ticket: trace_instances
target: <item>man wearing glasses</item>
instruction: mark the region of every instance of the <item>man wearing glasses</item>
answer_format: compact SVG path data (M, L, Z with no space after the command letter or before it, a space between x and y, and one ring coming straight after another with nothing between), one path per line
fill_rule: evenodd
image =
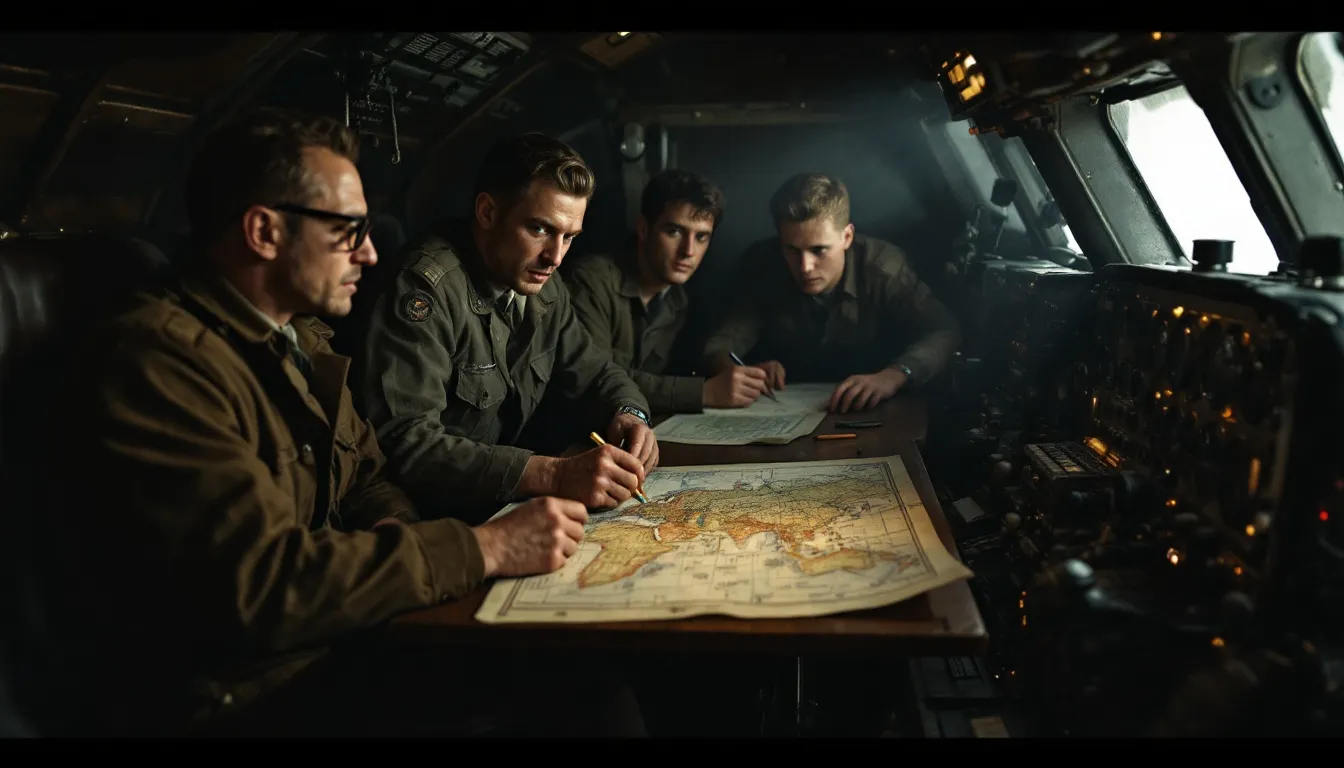
M582 223L597 180L579 155L560 141L535 133L503 139L486 154L479 172L470 217L444 223L410 253L389 292L379 296L370 316L359 394L389 459L389 469L424 509L468 509L481 520L509 501L540 495L561 496L597 508L614 507L634 496L659 457L646 399L628 373L592 340L577 316L568 290L557 271ZM599 417L559 440L566 444L586 442L591 431L605 437L607 443L567 458L539 455L519 445L521 435L547 393L574 401Z
M405 494L383 476L384 459L370 425L356 416L345 380L350 361L331 352L327 327L308 314L346 315L363 269L377 260L357 166L358 137L338 121L265 110L217 131L198 156L188 180L186 202L194 242L187 263L165 289L135 297L130 308L97 335L86 393L75 402L87 437L75 450L83 489L71 506L87 539L89 585L107 598L82 607L107 612L87 624L96 700L106 704L93 724L120 732L353 733L387 723L388 691L376 692L379 681L401 681L394 698L424 687L406 660L352 661L332 645L399 613L460 597L492 576L519 576L559 569L576 549L587 516L582 504L551 498L537 498L501 519L473 528L451 517L423 523Z

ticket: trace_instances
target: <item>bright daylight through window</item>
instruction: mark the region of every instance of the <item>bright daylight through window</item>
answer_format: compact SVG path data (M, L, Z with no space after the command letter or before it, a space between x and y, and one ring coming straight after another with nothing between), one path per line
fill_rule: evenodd
M1344 59L1339 32L1316 32L1306 36L1301 51L1302 79L1310 97L1322 114L1323 121L1333 140L1337 154L1344 148Z
M1234 240L1233 260L1228 270L1239 273L1265 275L1277 268L1279 259L1237 175L1202 109L1196 105L1183 86L1110 106L1110 116L1131 157L1187 258L1191 255L1194 240L1202 239Z

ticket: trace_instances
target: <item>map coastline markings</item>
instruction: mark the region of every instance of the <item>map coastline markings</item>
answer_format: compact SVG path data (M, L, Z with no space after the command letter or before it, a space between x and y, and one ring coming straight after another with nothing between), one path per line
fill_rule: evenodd
M897 602L972 575L941 543L899 456L832 461L661 468L647 478L650 505L626 505L591 517L578 553L557 573L496 582L476 616L482 623L650 620L712 614L751 618L793 618L867 609Z

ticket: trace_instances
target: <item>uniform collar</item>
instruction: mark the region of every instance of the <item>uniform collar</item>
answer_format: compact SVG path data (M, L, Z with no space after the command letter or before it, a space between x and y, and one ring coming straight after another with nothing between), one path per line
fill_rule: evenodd
M509 295L518 303L520 312L526 308L527 297L508 288L497 285L490 278L482 256L476 248L469 219L452 219L444 224L441 233L467 274L468 304L475 313L484 315L492 312L502 297ZM553 280L549 280L536 297L542 304L548 304L555 300Z
M248 299L230 282L226 280L219 280L225 293L231 294L231 300L235 301L243 311L250 313L252 317L262 322L272 331L282 333L297 345L299 340L292 322L282 326L260 310Z
M858 276L860 271L858 263L859 259L858 250L866 247L866 243L862 242L856 234L850 248L845 253L845 270L840 285L844 293L851 297L857 298L859 294Z
M181 290L214 314L248 343L269 343L275 333L281 333L292 341L297 341L293 325L280 326L259 310L228 281L220 275L194 272L183 276L180 282Z
M626 258L618 260L621 276L621 283L618 289L619 296L634 299L641 299L641 293L637 270L636 260L637 256L632 253ZM667 285L654 299L661 297L664 301L665 305L677 310L684 308L686 301L685 292L681 286L673 285Z

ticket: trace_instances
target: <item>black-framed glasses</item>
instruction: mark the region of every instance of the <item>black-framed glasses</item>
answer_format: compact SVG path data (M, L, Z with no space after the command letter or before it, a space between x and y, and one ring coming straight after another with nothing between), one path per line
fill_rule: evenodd
M357 251L363 244L372 228L373 218L369 214L356 216L285 203L268 206L278 211L325 220L342 221L349 223L351 228L346 236L349 241L346 245L350 251Z

